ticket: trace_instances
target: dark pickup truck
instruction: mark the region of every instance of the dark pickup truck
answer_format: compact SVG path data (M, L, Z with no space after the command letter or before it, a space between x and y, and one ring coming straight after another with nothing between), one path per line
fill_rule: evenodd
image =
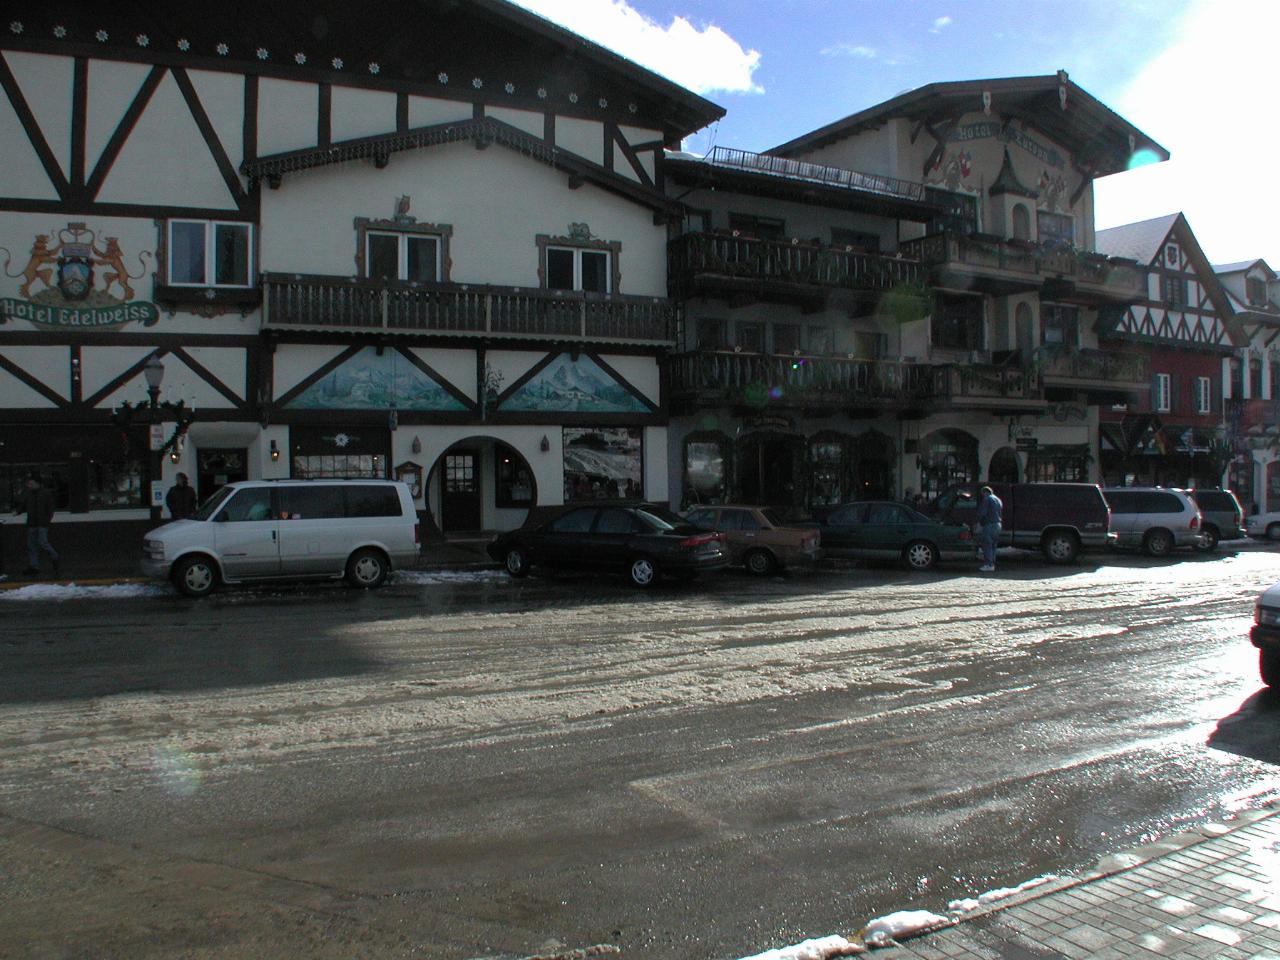
M1110 510L1099 485L1083 483L1027 483L1023 484L989 483L1003 503L1003 521L1000 545L1040 550L1050 562L1062 564L1074 562L1082 550L1103 550L1115 545L1117 535L1110 531ZM927 512L939 520L973 525L981 483L965 483L947 487L929 507Z

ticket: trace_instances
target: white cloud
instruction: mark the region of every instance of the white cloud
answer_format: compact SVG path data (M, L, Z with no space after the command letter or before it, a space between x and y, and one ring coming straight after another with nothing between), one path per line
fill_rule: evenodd
M1272 189L1274 158L1280 139L1267 93L1274 85L1275 37L1280 34L1280 7L1271 0L1199 0L1182 22L1177 39L1144 67L1111 107L1171 152L1170 161L1101 179L1097 185L1097 225L1103 228L1183 211L1211 263L1222 263L1263 257L1274 267L1280 264L1280 196Z
M951 17L945 15L935 19L930 32L936 34L941 32L943 28L947 27L953 22Z
M873 48L861 45L854 45L846 43L839 43L825 48L820 52L825 56L851 56L866 59L876 59L877 51Z
M752 78L762 56L756 50L745 51L740 44L718 26L708 24L699 28L683 17L674 17L669 25L664 26L636 10L623 0L515 0L520 6L573 31L699 94L716 91L734 93L762 93L763 89Z

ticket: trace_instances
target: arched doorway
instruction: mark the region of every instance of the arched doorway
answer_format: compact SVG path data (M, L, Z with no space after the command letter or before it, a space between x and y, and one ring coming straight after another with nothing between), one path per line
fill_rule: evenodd
M855 499L853 466L850 451L852 440L848 435L832 431L824 431L813 436L808 442L808 489L807 504L810 509L834 506Z
M731 485L729 472L731 441L727 435L718 431L693 432L686 437L683 446L683 477L681 505L685 508L700 504L720 504L726 502Z
M858 482L857 500L881 500L894 498L894 464L896 457L894 441L887 435L873 429L857 437L856 474Z
M739 440L736 455L737 498L742 502L786 508L800 506L803 493L799 474L803 462L805 442L803 437L769 431L750 433Z
M944 489L951 484L977 482L979 472L977 439L963 430L943 429L932 433L922 439L920 461L921 495L928 501L933 500Z
M427 479L427 503L433 510L439 527L446 535L491 530L514 529L522 524L538 498L535 474L526 458L511 445L493 438L477 436L455 442L443 452L432 466Z
M1008 446L998 449L992 457L988 468L987 479L992 482L1007 483L1020 483L1020 466L1016 451Z

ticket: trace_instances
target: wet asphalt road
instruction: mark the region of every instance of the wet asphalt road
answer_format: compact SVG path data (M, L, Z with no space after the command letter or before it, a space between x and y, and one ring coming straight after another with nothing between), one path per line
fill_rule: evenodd
M512 957L608 942L631 958L732 958L813 936L855 932L868 918L903 907L943 910L950 899L1092 865L1101 855L1280 795L1280 702L1261 691L1247 632L1257 592L1280 578L1280 552L1254 544L1242 551L1165 563L1130 556L1058 569L1028 557L1004 562L993 577L961 565L925 575L854 566L758 582L739 573L640 594L611 579L563 576L512 581L495 572L398 582L370 595L331 586L229 592L195 604L165 594L131 601L0 602L0 918L0 955L126 957Z

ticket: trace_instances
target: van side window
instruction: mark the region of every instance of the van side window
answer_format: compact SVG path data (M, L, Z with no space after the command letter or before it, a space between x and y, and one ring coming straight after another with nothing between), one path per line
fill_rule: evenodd
M272 519L270 500L271 490L264 488L246 488L238 491L227 503L221 515L229 522L259 521Z
M344 487L346 499L346 516L351 517L382 517L402 515L400 499L395 488L389 485L355 484Z
M329 519L344 517L344 507L341 487L329 484L323 485L300 487L285 486L278 489L281 519Z

